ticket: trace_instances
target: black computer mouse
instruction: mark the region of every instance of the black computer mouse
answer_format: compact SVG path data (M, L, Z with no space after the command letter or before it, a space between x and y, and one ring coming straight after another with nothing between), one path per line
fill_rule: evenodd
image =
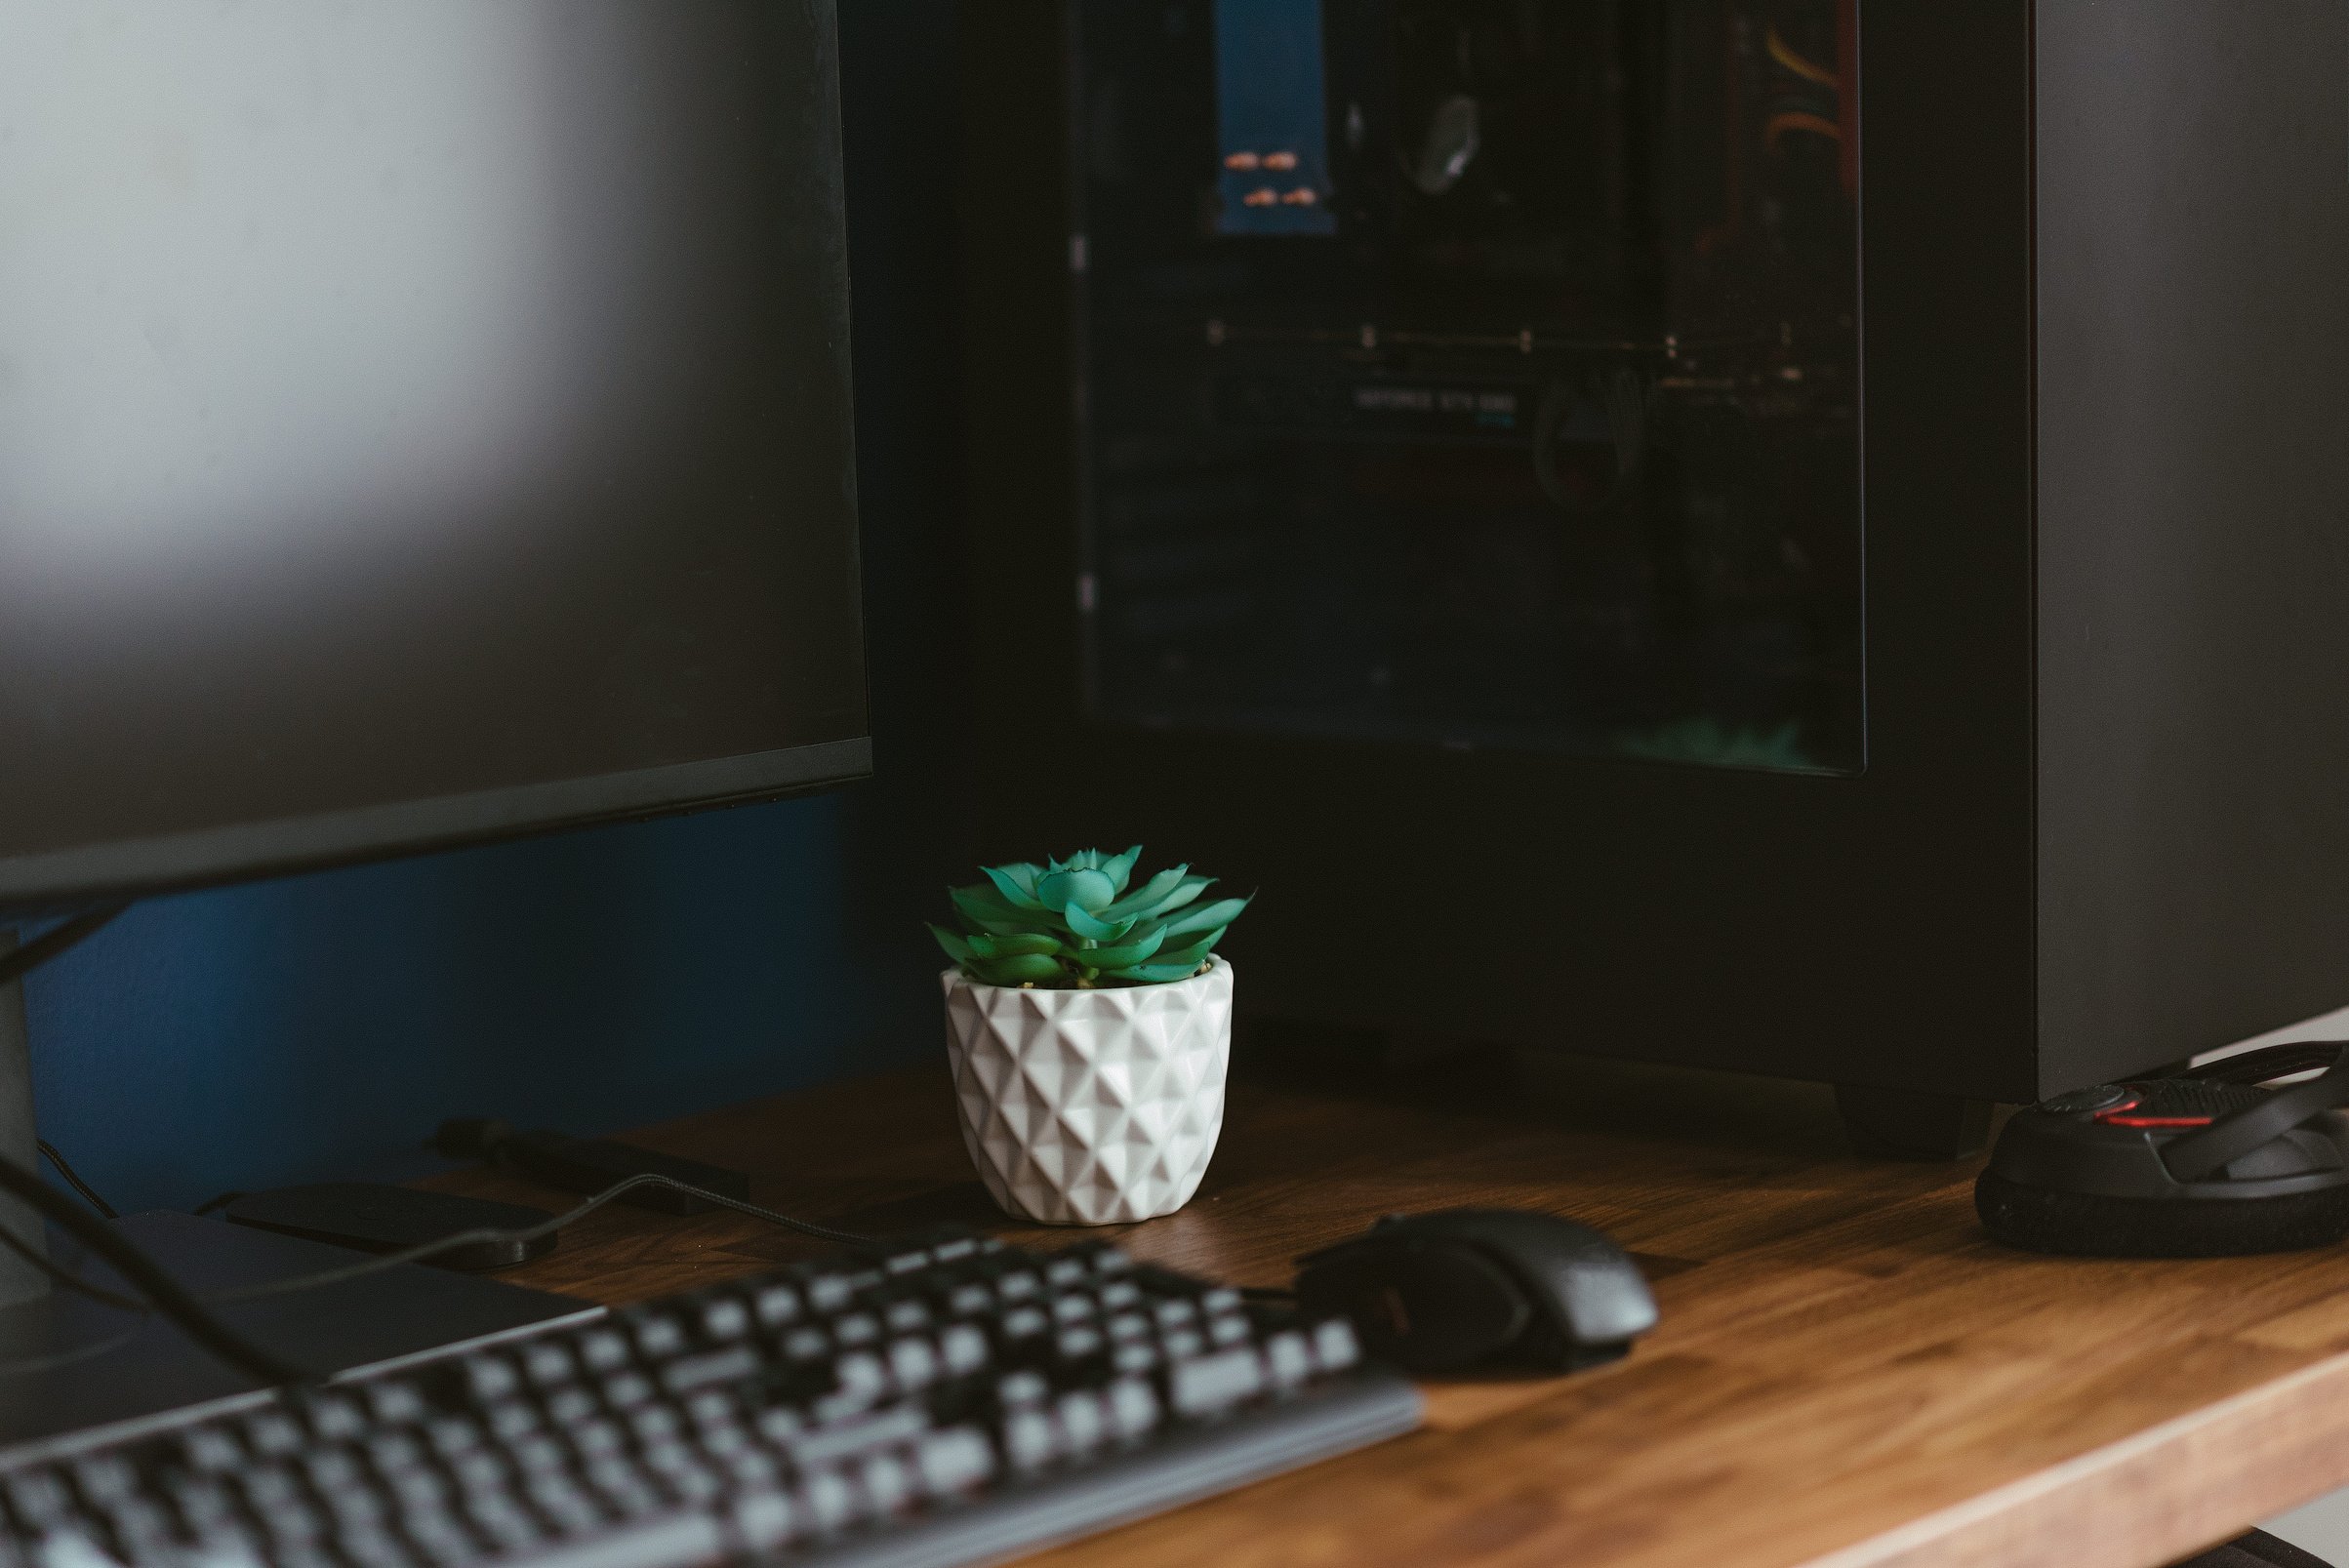
M1657 1309L1644 1278L1627 1254L1597 1229L1555 1216L1519 1211L1463 1209L1382 1219L1365 1236L1300 1258L1295 1290L1306 1311L1346 1315L1371 1353L1412 1372L1435 1373L1487 1366L1561 1372L1615 1359L1657 1321Z

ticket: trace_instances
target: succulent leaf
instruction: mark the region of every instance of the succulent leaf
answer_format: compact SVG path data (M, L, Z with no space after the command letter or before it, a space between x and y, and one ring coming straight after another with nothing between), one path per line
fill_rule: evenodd
M999 934L1010 934L1050 929L1053 917L1048 911L1015 909L995 896L992 890L981 886L950 890L950 897L967 925L976 930Z
M1073 903L1063 912L1063 917L1072 932L1081 938L1096 942L1114 942L1126 936L1135 923L1130 919L1110 921L1097 918Z
M1198 968L1197 964L1151 962L1128 966L1114 973L1104 971L1105 977L1150 984L1164 984L1177 982L1190 978Z
M966 914L991 918L1010 918L1027 912L1013 905L990 885L983 883L949 889L949 897L958 909Z
M1119 969L1151 958L1164 943L1163 932L1154 932L1138 940L1092 948L1077 949L1072 956L1081 967L1098 970Z
M1057 937L1043 933L1019 932L1015 933L971 936L968 945L974 954L984 958L992 958L1031 954L1053 954L1062 950L1064 945Z
M986 984L999 985L1057 983L1065 979L1065 973L1058 959L1044 954L1020 954L991 959L977 960L972 966L975 976Z
M1106 918L1117 918L1129 915L1141 915L1154 912L1153 906L1178 890L1187 879L1188 865L1178 865L1155 874L1141 889L1122 898L1099 912Z
M1166 922L1163 928L1167 935L1174 936L1214 928L1220 930L1227 926L1244 910L1249 901L1243 897L1217 901L1190 910Z
M1111 878L1115 893L1121 896L1125 893L1134 867L1143 849L1142 844L1135 844L1121 854L1102 862L1099 868Z
M982 867L983 872L994 886L1006 904L1015 908L1034 910L1044 908L1048 902L1032 888L1022 888L1018 881L1004 868ZM1040 877L1034 880L1039 884L1045 879Z
M1225 928L1218 927L1200 935L1195 941L1181 946L1163 949L1154 955L1158 963L1187 964L1194 968L1205 961L1214 945L1224 934Z
M1027 921L991 919L977 920L966 916L966 920L974 929L974 934L983 933L999 936L1013 936L1031 933L1034 930L1033 922L1037 917L1031 917Z
M934 923L929 923L928 927L940 945L951 958L961 964L968 964L973 958L975 948L959 935Z
M1217 879L1203 876L1186 876L1174 890L1152 905L1145 913L1153 916L1163 916L1195 901Z
M1045 906L1062 911L1073 905L1090 913L1105 908L1114 901L1117 894L1111 878L1098 869L1078 866L1048 873L1037 880L1036 897Z

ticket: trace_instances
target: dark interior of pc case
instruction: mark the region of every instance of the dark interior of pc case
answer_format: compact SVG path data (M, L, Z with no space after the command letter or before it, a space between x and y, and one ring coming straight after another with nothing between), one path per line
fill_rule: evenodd
M1850 0L1225 0L1209 9L1090 0L1074 9L1080 469L1087 703L1095 718L1150 725L1389 740L1811 772L1864 767L1854 37Z

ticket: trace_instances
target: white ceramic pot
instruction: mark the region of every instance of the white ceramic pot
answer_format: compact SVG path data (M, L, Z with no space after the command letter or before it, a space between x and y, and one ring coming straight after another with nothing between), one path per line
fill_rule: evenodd
M965 1145L991 1195L1010 1215L1051 1225L1125 1224L1172 1213L1192 1199L1221 1134L1229 1056L1234 971L1221 957L1211 957L1208 970L1178 983L1094 989L1005 988L972 983L952 968L943 973L949 1043Z

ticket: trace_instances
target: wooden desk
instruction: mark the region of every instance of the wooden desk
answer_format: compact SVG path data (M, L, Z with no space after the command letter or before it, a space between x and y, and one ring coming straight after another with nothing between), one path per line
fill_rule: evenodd
M1433 1385L1430 1427L1420 1433L1045 1554L1037 1563L1364 1568L1449 1563L1773 1568L1791 1564L2123 1568L2166 1563L2349 1480L2349 1255L2178 1263L2064 1261L2008 1253L1987 1242L1969 1210L1973 1166L1873 1162L1845 1154L1824 1093L1639 1069L1543 1088L1518 1068L1394 1080L1349 1095L1269 1082L1236 1085L1218 1158L1197 1199L1183 1214L1113 1233L1136 1254L1244 1284L1284 1284L1294 1254L1359 1231L1381 1213L1475 1203L1543 1208L1604 1226L1650 1269L1664 1320L1624 1363L1569 1379ZM644 1131L642 1144L749 1170L760 1202L860 1231L960 1219L1050 1246L1069 1233L1012 1226L984 1198L960 1146L943 1066L773 1099ZM613 1304L696 1285L805 1255L807 1244L724 1214L684 1221L615 1208L575 1228L555 1254L510 1277ZM482 1172L436 1185L553 1207L547 1190Z

